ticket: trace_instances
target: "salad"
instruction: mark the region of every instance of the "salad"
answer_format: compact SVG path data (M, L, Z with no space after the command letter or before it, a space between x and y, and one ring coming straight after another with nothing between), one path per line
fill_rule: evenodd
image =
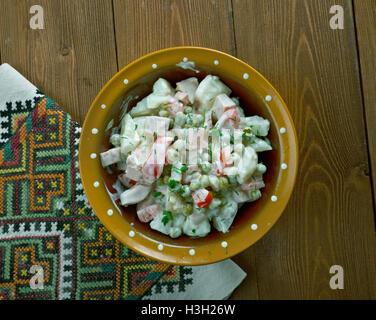
M198 78L192 77L177 83L175 88L163 78L159 78L153 85L153 92L140 101L128 112L123 113L119 126L112 129L110 141L114 148L100 154L102 166L118 174L118 179L114 186L121 206L137 205L137 216L142 223L149 223L151 228L176 239L183 234L193 237L204 237L210 233L212 226L217 230L224 233L228 232L240 207L246 202L257 201L261 196L261 190L264 186L263 175L267 170L266 166L258 161L258 153L273 149L267 137L271 122L257 115L246 117L237 97L231 97L231 89L216 76L208 75L199 83Z

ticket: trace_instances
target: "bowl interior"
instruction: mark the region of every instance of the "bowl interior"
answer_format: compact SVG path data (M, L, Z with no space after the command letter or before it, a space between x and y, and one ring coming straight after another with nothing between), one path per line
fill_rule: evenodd
M271 196L272 190L275 188L276 180L280 166L280 143L277 132L277 127L270 109L261 95L254 91L250 90L235 77L224 71L219 71L207 65L195 65L200 73L174 66L167 66L159 69L134 81L112 107L110 112L108 112L104 120L105 128L112 119L114 122L114 126L118 126L122 111L123 102L126 101L129 110L139 101L152 92L152 88L155 81L161 77L167 80L174 86L178 82L189 77L197 77L200 81L205 78L208 74L219 76L222 81L233 90L232 96L239 97L246 116L258 115L271 121L271 128L268 137L273 147L273 150L259 154L259 160L267 166L268 170L264 176L264 179L266 187L262 190L263 195L260 200L250 203L244 204L240 209L231 227L229 232L234 233L239 228L245 225L252 215L256 214L263 205ZM172 239L169 237L151 229L148 224L141 223L137 218L135 206L131 206L126 208L122 207L117 199L116 205L125 220L129 223L133 223L136 230L144 236L167 244L179 245L193 247L200 246L201 243L217 242L225 236L213 228L211 233L207 237L193 239L184 235L176 239ZM112 187L117 178L116 174L109 174L106 170L102 168L101 173L104 179L108 191L113 193L117 192ZM111 146L109 140L111 130L107 130L102 136L99 152L107 151Z

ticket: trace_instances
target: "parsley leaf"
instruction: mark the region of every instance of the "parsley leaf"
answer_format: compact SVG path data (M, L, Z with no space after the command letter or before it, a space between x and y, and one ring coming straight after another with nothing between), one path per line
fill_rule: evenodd
M154 195L154 197L158 197L163 193L159 192L155 192Z
M188 166L184 165L185 166L182 166L180 170L182 171L180 172L186 172L188 170Z
M162 222L165 226L169 221L173 220L173 217L171 212L169 211L163 210L163 215L164 215L161 221L162 221Z
M170 179L168 183L168 186L170 189L174 189L176 187L177 183L178 182L173 179Z

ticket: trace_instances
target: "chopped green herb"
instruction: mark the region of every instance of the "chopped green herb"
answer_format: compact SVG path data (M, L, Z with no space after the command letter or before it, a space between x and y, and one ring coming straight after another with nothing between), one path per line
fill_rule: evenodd
M154 195L154 197L158 197L163 193L159 192L155 192Z
M174 189L176 187L177 183L178 182L173 179L170 179L168 183L168 186L170 189Z
M186 191L182 188L178 190L178 193L181 195L183 195L185 192Z
M196 233L196 230L194 229L192 229L192 233Z
M186 172L188 170L188 166L184 165L185 166L182 166L180 170L182 171L180 172Z
M163 213L164 216L163 216L162 220L161 220L164 225L166 225L169 221L173 220L173 217L171 212L169 211L164 210Z

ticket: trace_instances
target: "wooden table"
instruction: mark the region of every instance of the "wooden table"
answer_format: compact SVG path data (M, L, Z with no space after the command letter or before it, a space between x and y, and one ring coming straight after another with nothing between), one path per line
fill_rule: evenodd
M37 0L44 10L45 30L30 30L30 7L36 3L32 0L0 0L0 61L10 63L44 92L63 106L78 122L82 123L89 106L101 88L117 71L136 58L155 50L172 46L191 45L214 48L241 58L257 69L271 81L285 100L293 117L299 138L300 152L300 163L295 190L287 208L279 221L263 239L234 259L249 275L231 297L238 299L376 299L375 205L376 161L376 59L376 0L126 0ZM329 270L332 265L341 265L344 270L344 290L332 290L329 285L330 275ZM344 7L344 30L330 29L330 7L336 4Z

